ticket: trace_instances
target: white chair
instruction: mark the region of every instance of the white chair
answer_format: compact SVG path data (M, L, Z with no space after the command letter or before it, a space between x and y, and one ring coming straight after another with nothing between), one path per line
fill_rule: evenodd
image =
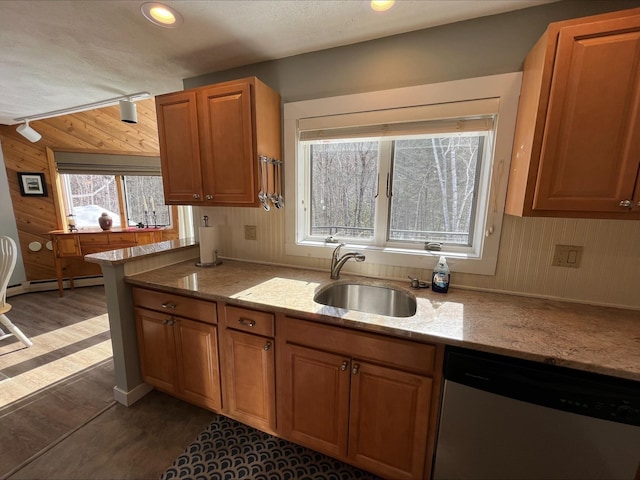
M7 236L0 236L0 340L13 336L17 337L22 343L28 347L32 346L32 342L23 333L19 328L14 325L6 315L11 309L11 305L6 302L6 292L9 281L17 260L17 248L13 239ZM6 333L3 327L10 332Z

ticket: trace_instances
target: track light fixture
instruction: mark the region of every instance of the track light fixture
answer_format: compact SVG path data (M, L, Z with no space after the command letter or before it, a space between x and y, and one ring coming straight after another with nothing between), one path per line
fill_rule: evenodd
M17 127L16 131L33 143L41 139L41 135L29 125L29 121L55 117L63 115L85 111L120 103L120 113L122 121L128 123L137 123L137 109L134 101L152 97L149 92L139 92L134 94L118 97L106 100L78 106L30 116L17 118L13 121L25 123Z
M119 101L120 113L120 117L122 122L136 124L137 122L137 109L135 103L128 99L124 99Z
M17 132L31 142L34 143L41 139L41 134L39 133L30 126L28 120L25 120L25 123L18 126L16 130Z

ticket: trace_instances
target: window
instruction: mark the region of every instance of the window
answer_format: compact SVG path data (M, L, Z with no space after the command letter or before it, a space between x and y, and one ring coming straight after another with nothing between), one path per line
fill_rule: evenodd
M77 228L97 228L98 218L104 211L112 217L114 227L134 227L139 224L162 227L171 225L170 207L165 205L159 158L147 156L114 155L93 153L63 152L55 152L56 164L59 174L66 214L73 213L76 217Z
M124 212L125 226L134 227L138 224L154 226L167 226L171 225L170 207L164 204L163 186L161 176L130 176L78 174L61 174L60 179L67 212L73 212L76 218L76 225L79 229L86 228L94 228L98 226L98 217L104 212L108 213L113 219L113 227L123 227L121 217ZM123 193L121 198L119 191Z
M288 196L295 192L295 202L287 202L287 235L286 250L288 254L325 257L336 241L346 243L351 247L366 250L367 260L376 263L430 268L434 258L442 254L452 258L457 271L494 274L506 191L506 185L521 73L394 90L285 104L285 160Z

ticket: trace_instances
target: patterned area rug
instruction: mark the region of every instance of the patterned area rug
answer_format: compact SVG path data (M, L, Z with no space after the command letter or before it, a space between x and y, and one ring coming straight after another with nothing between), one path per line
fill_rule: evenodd
M222 480L250 479L254 480L349 480L353 479L374 480L380 478L321 454L270 435L225 417L219 415L173 463L161 476L160 480L169 480L173 479Z

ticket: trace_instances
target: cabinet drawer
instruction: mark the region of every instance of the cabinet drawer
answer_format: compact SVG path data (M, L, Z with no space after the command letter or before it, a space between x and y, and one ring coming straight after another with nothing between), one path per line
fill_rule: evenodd
M133 287L132 289L134 305L135 306L166 313L170 315L194 319L211 324L217 324L216 303L193 298L162 292Z
M225 306L226 327L270 337L274 337L274 315L271 313L264 312L226 305Z
M385 364L429 376L434 371L436 356L436 346L417 342L325 325L317 323L293 318L285 317L279 327L279 335L283 336L287 342L345 355L358 359Z
M109 242L109 238L108 233L104 233L88 234L82 233L84 234L79 235L80 239L81 246L98 245L102 245L106 246Z
M136 233L109 233L109 243L114 245L114 249L117 245L132 246L136 246Z

